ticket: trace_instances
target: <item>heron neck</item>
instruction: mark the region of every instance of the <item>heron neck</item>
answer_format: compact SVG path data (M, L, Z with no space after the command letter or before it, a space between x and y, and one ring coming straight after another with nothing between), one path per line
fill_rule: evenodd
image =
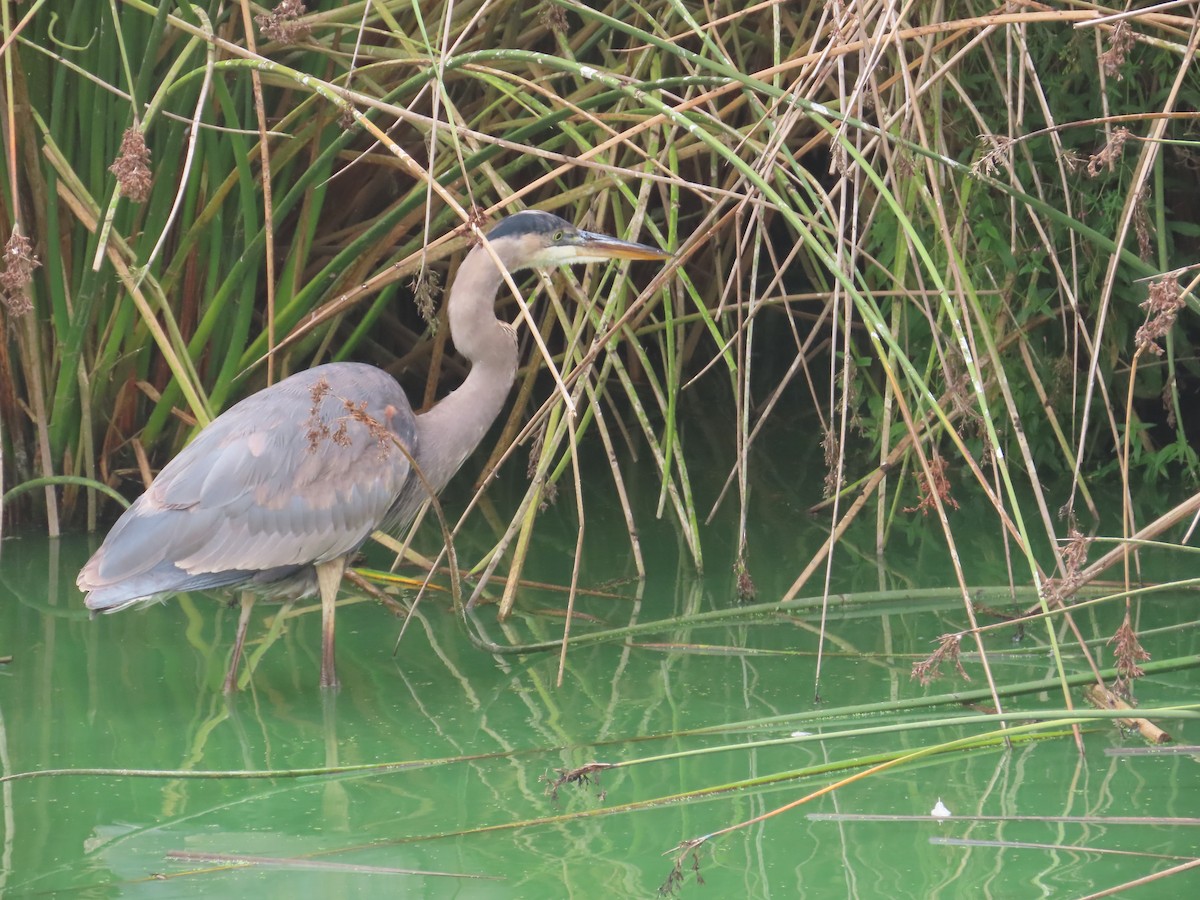
M480 248L474 248L461 264L450 293L448 313L452 338L456 347L471 363L471 370L462 384L429 410L417 417L418 435L416 459L434 490L441 490L481 440L503 407L516 375L518 358L515 334L510 326L499 321L495 315L495 297L501 278L490 256Z

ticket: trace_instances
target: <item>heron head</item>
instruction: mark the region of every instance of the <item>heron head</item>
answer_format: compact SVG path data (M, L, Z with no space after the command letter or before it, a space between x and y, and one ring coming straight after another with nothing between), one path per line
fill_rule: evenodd
M657 248L579 229L564 219L547 212L528 210L506 216L487 233L488 241L510 270L596 262L612 259L659 260L669 259L672 255Z

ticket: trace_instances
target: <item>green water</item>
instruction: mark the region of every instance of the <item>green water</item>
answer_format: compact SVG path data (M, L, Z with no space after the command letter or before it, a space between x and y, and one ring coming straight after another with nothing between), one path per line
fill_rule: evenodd
M227 702L219 689L237 613L204 595L90 621L72 581L94 542L79 537L53 542L29 535L4 541L0 583L0 669L0 765L4 774L62 768L265 771L392 763L408 767L332 776L186 779L176 776L63 775L4 783L0 895L16 897L83 891L85 896L199 896L648 897L667 879L675 845L771 812L858 769L795 778L772 778L801 768L925 745L988 729L948 728L823 740L803 738L873 724L871 715L829 722L787 719L714 735L683 734L694 729L813 711L817 618L798 615L704 629L681 629L569 652L563 685L556 688L557 654L493 655L476 648L441 597L425 604L393 655L400 622L374 602L348 603L338 615L339 694L325 698L318 689L319 613L298 615L263 657L249 690ZM1105 751L1144 744L1103 725L1088 733L1082 757L1068 737L949 755L897 767L713 840L698 850L700 886L687 858L681 897L1074 897L1163 869L1198 854L1198 828L1113 817L1200 817L1200 767L1195 756L1115 756ZM820 690L825 706L873 703L983 686L977 661L966 659L970 684L949 678L924 689L908 677L913 658L964 620L960 602L917 599L905 603L832 609ZM621 599L580 599L580 611L613 625L733 605L728 567L707 581L693 577L663 535L647 534L654 575L642 588L620 586ZM792 512L781 506L756 538L760 600L780 595L821 533L822 522L778 527ZM556 637L561 632L561 594L530 590L521 595L522 608L535 613L501 627L487 608L477 617L484 632L497 642ZM1047 677L1054 671L1040 632L1015 645L1010 632L993 638L995 677L1004 684ZM590 519L588 582L626 572L622 542ZM1194 670L1147 677L1138 691L1144 704L1196 700ZM932 564L916 549L896 553L884 586L928 583ZM548 796L546 778L585 762L632 763L601 774L599 785L565 786ZM563 578L574 532L547 538L531 577ZM985 534L968 548L973 577L1003 583L1002 554ZM1146 639L1156 658L1200 651L1193 628ZM837 587L879 587L873 565L844 553ZM1135 898L1196 895L1200 875L1190 874L1128 893ZM1140 614L1160 624L1186 620L1190 598L1147 601ZM1089 636L1107 638L1118 622L1115 606L1079 617ZM1023 696L1013 708L1061 707L1061 691ZM1181 743L1200 743L1195 723L1165 723ZM260 638L269 607L256 614L251 638ZM955 818L928 817L939 797ZM970 709L950 706L936 714L970 716ZM761 783L714 791L752 778Z

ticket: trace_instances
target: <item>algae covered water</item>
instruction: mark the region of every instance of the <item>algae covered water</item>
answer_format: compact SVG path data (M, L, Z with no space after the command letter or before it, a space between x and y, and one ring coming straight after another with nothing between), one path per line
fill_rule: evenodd
M664 885L686 896L1077 896L1185 862L1197 855L1200 767L1189 753L1155 753L1106 723L1087 725L1083 755L1062 730L1034 740L915 759L804 802L797 802L889 755L988 730L968 720L988 713L986 700L904 711L905 700L983 688L970 652L962 660L973 681L948 678L923 687L910 678L911 665L962 617L961 602L918 590L878 604L835 602L828 611L819 704L813 701L819 612L812 610L677 628L569 650L560 687L558 653L494 654L479 648L441 593L423 602L395 652L400 623L389 610L346 589L338 620L339 694L318 691L320 616L315 606L290 618L259 661L251 688L228 700L219 690L237 612L200 593L142 611L89 619L72 581L96 539L20 536L5 540L1 612L0 759L4 776L48 770L85 770L4 781L0 894L19 897L85 890L92 896L359 896L389 893L436 897L646 897ZM737 607L732 574L702 580L673 564L640 586L626 583L580 599L580 636L591 628ZM476 614L478 633L500 643L552 639L562 633L562 594L531 589L521 597L521 615L501 626L487 607ZM1041 640L1013 632L995 639L994 676L1005 684L1053 678L1053 664ZM1162 703L1194 691L1194 670L1149 674L1138 688L1144 704ZM1180 628L1143 638L1158 658L1198 653L1194 628ZM1184 621L1186 606L1177 597L1145 601L1142 614L1159 622ZM1052 686L1012 700L1012 710L1058 709L1062 691ZM760 593L783 590L794 575L780 552L778 572L756 570ZM585 571L590 579L619 568L616 551L597 550ZM1111 633L1110 609L1081 619L1098 634ZM1194 722L1164 722L1182 743L1193 742ZM263 607L251 636L259 642L277 608ZM1169 882L1175 892L1200 886L1194 874ZM741 826L696 846L686 843L734 825ZM563 551L547 544L539 558L557 559ZM936 580L926 562L913 580ZM871 580L844 568L845 581Z

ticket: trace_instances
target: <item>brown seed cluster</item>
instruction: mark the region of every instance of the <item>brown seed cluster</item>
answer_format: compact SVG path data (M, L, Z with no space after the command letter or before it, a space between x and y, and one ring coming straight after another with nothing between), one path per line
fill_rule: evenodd
M740 555L734 566L734 570L736 585L736 594L738 602L743 604L753 602L757 594L756 586L751 575L744 555Z
M306 436L309 452L315 452L322 443L330 438L331 432L328 425L321 416L320 409L324 397L330 393L331 389L326 378L320 377L310 390L311 404L309 417L306 423Z
M922 686L927 686L933 681L941 677L941 665L948 662L953 664L959 676L967 681L971 680L961 663L961 633L943 634L939 639L939 646L929 657L914 664L911 673L911 678L918 681Z
M658 895L663 896L675 896L683 886L685 879L684 869L685 863L692 873L697 885L701 885L705 883L700 871L699 849L708 841L707 836L683 841L673 849L677 852L672 869L667 878L658 889Z
M987 176L994 176L1007 158L1011 147L1014 142L1012 138L1003 135L983 134L979 136L980 142L990 148L971 166L975 175L983 174Z
M1062 551L1062 557L1064 574L1062 578L1046 578L1042 585L1041 594L1052 609L1064 606L1067 598L1077 590L1081 582L1080 573L1087 560L1092 538L1085 536L1072 521L1068 529L1066 541Z
M271 12L256 17L255 20L262 32L268 39L281 43L295 43L307 37L311 30L310 26L300 20L307 11L302 0L281 0Z
M1123 146L1130 134L1129 130L1123 126L1115 129L1105 146L1089 158L1087 169L1088 176L1093 178L1097 177L1103 168L1111 169L1122 154Z
M1102 53L1098 58L1106 76L1120 81L1124 78L1120 68L1125 61L1129 51L1135 43L1134 32L1127 22L1122 20L1111 31L1109 37L1109 49Z
M823 449L826 472L823 484L823 496L827 499L833 496L842 486L842 480L839 476L837 464L840 453L840 443L838 437L833 428L827 424L822 428L823 436L821 444Z
M441 286L440 277L436 271L422 267L410 284L418 311L423 319L433 330L436 335L437 317L437 299L441 292Z
M397 439L387 427L367 411L366 401L361 401L356 404L352 401L344 399L343 403L347 413L347 418L355 421L364 426L376 444L381 462L388 458ZM350 446L350 440L346 433L346 419L342 419L337 433L335 431L334 440L341 446ZM340 442L338 435L339 431L341 436Z
M1145 183L1137 193L1133 207L1133 222L1138 244L1140 258L1146 261L1152 261L1153 255L1150 192L1150 183Z
M1118 678L1113 688L1115 692L1127 698L1131 697L1133 680L1145 674L1139 664L1152 658L1142 646L1132 626L1128 611L1123 622L1109 642L1115 645L1114 655L1118 674Z
M151 155L142 132L136 127L131 126L124 133L119 154L109 169L116 177L121 195L136 203L144 203L149 197L153 179L149 165L151 159Z
M10 314L15 317L28 313L33 308L27 288L31 281L33 271L41 265L33 250L31 241L18 231L14 229L4 249L3 259L0 263L0 298Z
M539 20L542 25L555 33L564 34L569 31L569 24L565 10L555 4L546 2L542 4L539 13Z
M368 412L366 400L357 402L344 398L339 398L346 413L330 421L322 414L322 404L325 398L331 395L332 388L323 376L310 388L311 406L304 427L309 452L314 453L327 441L339 447L348 448L353 447L354 439L350 433L350 422L356 422L365 427L369 436L376 443L380 461L386 460L399 440L385 425Z
M957 510L960 506L951 493L951 486L946 473L946 461L935 451L929 458L929 478L922 472L917 472L917 482L919 494L918 504L913 507L904 507L904 513L920 512L925 515L936 506L935 497L945 505Z
M1139 351L1148 350L1158 356L1163 356L1164 350L1158 342L1164 338L1175 323L1178 312L1184 304L1178 282L1172 277L1150 283L1148 299L1139 306L1147 312L1147 318L1144 324L1140 326L1135 336L1135 345Z
M602 800L604 795L600 785L600 774L604 771L613 767L612 763L592 762L573 769L560 768L554 770L556 777L552 777L548 774L541 775L538 779L547 785L545 792L552 800L557 801L560 788L568 785L580 787L594 787Z

